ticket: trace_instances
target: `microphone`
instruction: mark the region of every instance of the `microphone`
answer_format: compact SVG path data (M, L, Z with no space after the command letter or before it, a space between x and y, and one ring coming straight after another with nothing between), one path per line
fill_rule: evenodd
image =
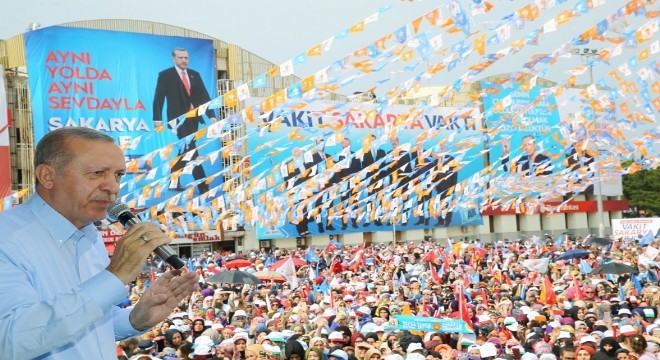
M125 204L120 202L115 202L109 206L107 216L108 219L112 221L119 221L125 228L129 228L133 225L142 222L140 219L131 212L129 207ZM180 269L186 265L183 262L169 245L162 245L153 250L153 251L157 256L176 269Z

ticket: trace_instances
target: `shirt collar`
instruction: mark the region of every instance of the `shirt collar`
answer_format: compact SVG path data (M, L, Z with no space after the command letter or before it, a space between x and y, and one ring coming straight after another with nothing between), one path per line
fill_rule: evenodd
M90 236L91 227L95 227L92 223L80 229L76 228L72 223L48 204L36 192L26 203L26 205L34 215L43 225L56 243L57 247L61 246L69 240L78 241L84 236Z

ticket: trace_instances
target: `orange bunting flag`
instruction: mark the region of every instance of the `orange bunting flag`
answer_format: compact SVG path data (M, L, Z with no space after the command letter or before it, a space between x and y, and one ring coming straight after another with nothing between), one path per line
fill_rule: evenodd
M224 95L224 105L229 108L234 107L238 105L237 90L235 89L228 92Z
M358 32L364 31L365 24L364 21L360 21L360 22L350 27L349 32L353 33Z
M268 75L273 76L275 76L279 71L279 66L276 66L272 68L268 71Z
M660 93L660 82L654 82L652 85L652 89L653 93Z
M656 111L660 111L660 98L655 98L652 102L652 104L654 107Z
M320 56L322 51L322 47L320 44L313 47L308 50L307 54L309 57L314 56Z
M527 5L519 9L518 12L519 17L526 20L531 20L530 16L531 6L530 4Z
M621 78L616 71L616 70L612 69L614 70L611 70L608 74L614 78L615 80L620 81L621 81Z
M435 9L425 15L424 14L424 18L432 25L435 26L439 24L439 9Z
M375 42L375 45L376 49L381 50L386 50L386 42L392 35L391 33L379 39Z
M355 57L363 57L367 55L368 54L368 50L367 47L365 47L358 50L353 53Z
M286 90L281 90L274 94L275 98L276 104L284 104L286 101Z
M264 112L268 112L274 109L276 105L275 96L273 95L268 97L261 101L260 106L261 111Z
M250 123L254 122L256 119L254 115L254 110L253 112L254 106L250 106L242 110L242 116L244 120Z
M484 55L485 53L485 46L486 34L482 34L482 35L474 40L473 48L476 50L479 55Z
M301 82L302 91L304 92L308 92L310 90L314 88L315 81L314 76L314 75L312 75L308 77L303 79Z
M423 17L420 17L412 21L412 25L413 31L416 35L418 32L421 24L422 18Z
M558 26L566 23L569 22L572 16L572 12L568 10L564 10L556 16L555 21Z
M411 59L412 58L414 53L412 49L411 49L403 53L401 57L403 61L407 61Z

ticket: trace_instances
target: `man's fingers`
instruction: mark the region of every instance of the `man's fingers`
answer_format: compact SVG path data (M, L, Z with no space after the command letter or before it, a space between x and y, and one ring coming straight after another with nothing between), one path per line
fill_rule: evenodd
M171 278L167 286L172 293L175 297L179 297L184 294L188 292L193 290L197 285L197 273L186 273L179 276L174 277L171 270L165 273L170 275Z
M171 280L172 279L178 274L174 274L174 271L167 271L161 275L157 280L156 283L164 283Z

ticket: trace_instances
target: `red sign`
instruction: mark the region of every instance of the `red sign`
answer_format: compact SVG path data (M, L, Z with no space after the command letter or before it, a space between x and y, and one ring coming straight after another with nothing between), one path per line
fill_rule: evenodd
M114 243L118 240L123 236L123 232L119 232L115 230L113 229L115 228L101 228L103 229L99 229L99 231L104 241L104 243Z
M535 214L568 213L597 212L597 201L570 201L564 204L561 202L546 202L540 207L534 211ZM483 207L481 214L485 216L490 215L513 215L521 213L515 206L504 208L497 204L495 207ZM603 203L603 211L620 211L627 210L630 208L627 200L605 200Z
M222 241L222 237L219 233L214 235L208 234L204 232L195 232L197 233L193 233L185 234L184 238L185 237L192 240L194 242L203 242Z

